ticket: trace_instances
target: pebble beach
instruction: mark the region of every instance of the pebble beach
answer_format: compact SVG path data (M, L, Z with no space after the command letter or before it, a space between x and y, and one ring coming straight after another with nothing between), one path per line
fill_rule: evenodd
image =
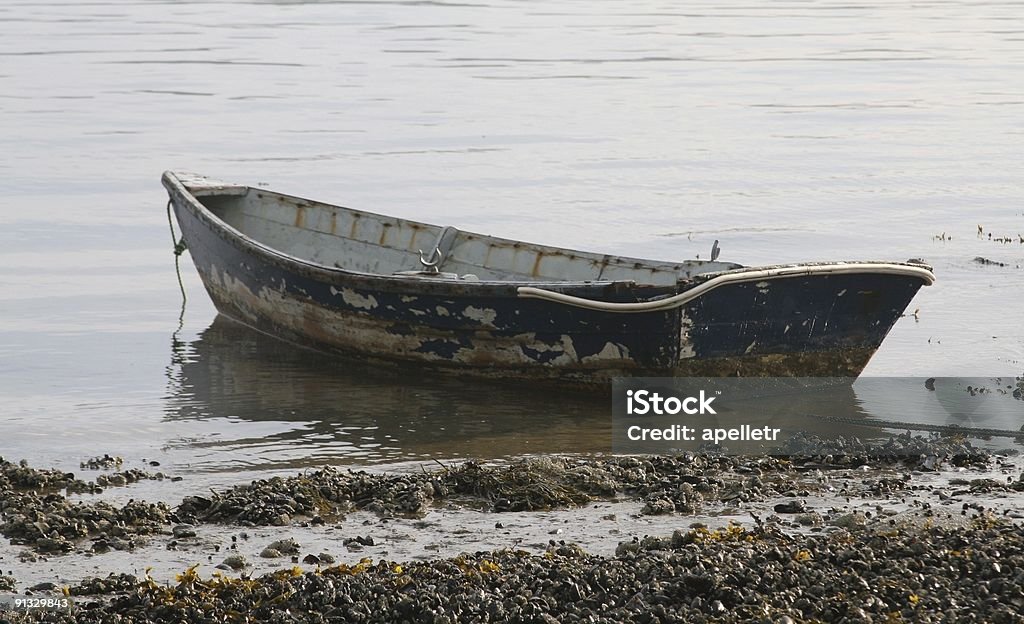
M60 608L11 608L2 616L9 622L466 622L1017 622L1024 603L1024 476L1016 453L982 450L964 438L903 435L878 444L799 437L790 443L792 454L778 457L733 457L710 454L633 457L544 457L496 463L461 462L403 471L371 472L324 467L182 496L180 500L106 502L103 490L129 490L143 481L175 479L111 455L95 457L77 475L4 460L0 466L0 531L9 543L0 549L0 590L24 598L67 599Z

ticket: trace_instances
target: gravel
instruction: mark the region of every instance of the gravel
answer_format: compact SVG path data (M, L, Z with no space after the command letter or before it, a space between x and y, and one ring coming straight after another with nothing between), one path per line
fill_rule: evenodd
M795 468L827 466L834 468L902 465L912 469L938 469L944 466L986 465L991 456L962 437L912 436L907 434L894 437L882 445L868 446L856 439L821 440L812 436L799 436L783 458L745 458L689 454L677 456L625 457L599 459L546 458L525 460L502 466L486 466L475 462L414 474L385 475L327 467L294 476L254 481L205 496L188 496L174 512L184 522L228 522L251 526L282 526L301 518L311 518L314 523L338 518L353 510L368 510L384 515L423 517L435 505L450 501L477 500L494 512L547 510L624 496L643 499L645 514L698 513L707 502L751 502L785 494ZM779 478L761 479L766 474Z
M459 621L564 622L1019 622L1024 603L1024 529L1010 519L997 517L978 502L959 502L961 496L1010 496L1024 491L1022 478L951 478L930 494L941 509L911 495L914 513L849 508L850 497L883 502L918 493L914 472L999 463L961 438L915 437L892 437L881 452L852 440L802 439L804 453L778 458L749 458L691 454L673 457L546 458L490 467L472 462L414 474L379 474L323 468L292 476L254 481L204 496L187 496L178 507L132 500L122 505L69 500L72 494L96 490L72 474L0 461L0 533L27 550L55 554L90 548L93 553L132 549L143 536L156 534L196 542L204 523L279 526L300 522L315 528L356 509L418 518L440 503L469 504L491 512L546 510L624 497L643 502L642 514L693 514L706 505L735 510L757 500L769 515L763 520L752 513L753 527L733 525L713 530L697 524L668 536L638 536L621 542L612 557L592 555L572 544L552 541L543 555L507 549L410 563L363 558L359 563L335 565L331 554L307 554L301 561L314 572L295 566L250 579L253 566L239 553L222 560L219 575L202 579L193 566L169 583L123 574L87 579L65 590L78 601L70 612L20 615L24 621L113 622L249 621L286 622L455 622ZM300 545L290 536L269 543L260 556L300 562ZM338 543L351 552L378 544L372 535L351 535ZM14 578L0 575L0 591L14 591Z
M169 522L170 508L164 503L148 503L132 500L120 507L106 502L73 502L62 493L89 491L89 485L75 478L73 474L50 470L36 470L21 464L15 465L0 459L0 532L14 544L27 545L42 553L61 553L75 550L77 542L86 537L93 537L100 541L100 549L128 549L133 547L135 537L161 531Z
M708 503L734 505L784 496L807 496L811 491L793 492L794 476L811 470L874 466L935 470L945 466L985 465L992 458L961 437L894 436L883 445L868 446L855 439L824 440L801 435L785 457L742 458L703 454L595 459L557 458L528 459L494 467L470 462L412 474L379 474L326 467L292 476L257 480L203 496L187 496L174 510L162 502L129 501L121 506L105 502L71 501L70 494L100 491L95 481L85 482L68 473L16 464L0 459L0 533L13 543L32 547L38 553L59 554L87 548L97 553L135 548L145 536L170 533L177 538L195 538L197 525L213 522L253 526L283 526L298 522L314 525L343 520L346 513L357 510L421 518L435 506L450 503L477 505L498 513L548 510L625 497L643 501L642 514L699 513ZM159 472L155 475L132 469L108 474L104 483L131 483L143 478L163 478ZM908 487L899 477L885 477L864 483L876 495ZM970 491L1023 491L1019 480L1007 483L981 481L966 484ZM120 458L105 455L82 463L93 470L121 466ZM779 513L798 514L807 511L798 500L777 506ZM287 553L269 546L264 556Z
M102 600L79 601L70 613L35 613L30 619L45 622L209 622L220 621L301 622L746 622L989 622L1020 622L1024 604L1024 528L984 515L963 526L885 528L884 524L841 529L823 535L788 535L762 523L750 530L734 525L718 530L700 528L631 541L614 557L593 556L570 544L553 543L543 555L511 550L471 554L428 562L402 563L364 559L356 565L339 565L306 572L296 566L252 579L202 578L191 568L166 585L144 579L107 581L109 589ZM97 593L96 580L69 589L73 596Z

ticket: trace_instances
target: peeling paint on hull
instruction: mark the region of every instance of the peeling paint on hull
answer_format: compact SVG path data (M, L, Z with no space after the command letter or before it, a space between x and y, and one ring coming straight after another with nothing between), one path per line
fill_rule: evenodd
M797 276L765 282L732 285L711 291L679 308L626 315L516 297L518 283L447 281L361 274L299 262L230 232L181 187L168 185L173 205L192 257L207 290L220 312L267 334L325 351L375 360L425 365L436 369L490 377L561 380L582 383L603 383L617 376L830 376L857 377L919 288L921 281L900 276L868 273L825 276ZM695 285L690 279L671 286L640 286L623 282L558 285L564 293L609 301L632 302L673 295Z

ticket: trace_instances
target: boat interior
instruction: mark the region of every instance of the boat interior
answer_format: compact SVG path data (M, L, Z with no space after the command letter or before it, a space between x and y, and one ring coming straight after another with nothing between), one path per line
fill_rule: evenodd
M220 185L205 192L202 186L186 184L186 188L213 214L235 229L265 246L312 263L364 273L491 281L541 282L630 281L641 284L670 285L698 274L714 273L743 267L734 263L693 260L671 263L576 251L504 239L355 210L276 193L253 187Z

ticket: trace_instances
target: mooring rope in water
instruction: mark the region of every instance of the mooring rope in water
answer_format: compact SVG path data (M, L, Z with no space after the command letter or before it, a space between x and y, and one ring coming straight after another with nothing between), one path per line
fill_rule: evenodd
M956 435L958 434L976 438L993 437L1006 437L1018 439L1024 439L1024 429L1017 431L1002 429L984 428L955 425L940 425L921 423L909 423L897 421L879 420L863 420L851 417L828 416L813 414L808 414L814 418L826 421L853 425L889 429L897 429L917 431L924 431Z
M180 255L188 248L184 241L184 237L178 238L175 231L171 214L172 202L169 200L167 204L167 214L169 227L172 239L173 251L175 258L175 267L177 279L182 296L182 306L181 315L178 321L183 321L184 308L187 301L187 297L180 270Z

